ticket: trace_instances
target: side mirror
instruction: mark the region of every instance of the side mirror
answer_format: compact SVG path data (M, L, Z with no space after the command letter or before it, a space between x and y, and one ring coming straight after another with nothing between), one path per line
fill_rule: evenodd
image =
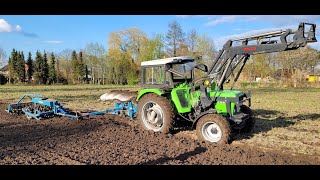
M194 67L205 72L208 72L208 67L204 64L199 64L196 66Z

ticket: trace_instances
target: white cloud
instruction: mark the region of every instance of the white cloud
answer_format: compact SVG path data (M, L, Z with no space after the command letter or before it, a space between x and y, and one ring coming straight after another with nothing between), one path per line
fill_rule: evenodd
M212 20L206 23L205 22L205 26L215 26L219 24L228 23L229 23L233 22L237 20L238 21L245 21L245 22L257 20L259 17L260 16L244 15L226 15L222 16L216 15L210 15L206 16L202 16L210 19L217 18L214 20Z
M320 41L317 42L308 44L309 45L313 48L319 50L320 50Z
M0 19L0 32L11 32L12 27L11 26L11 25L7 23L4 19Z
M280 30L285 30L289 28L293 30L295 30L299 27L296 25L291 25L287 26L283 26L278 28L269 28L253 30L243 33L238 34L234 34L225 36L218 38L214 41L217 48L220 49L221 49L226 42L231 39L235 39L243 37L250 36L257 34L263 33ZM320 50L320 41L313 43L311 43L307 44L314 48L318 50Z
M10 24L6 21L4 19L0 19L0 32L21 32L22 30L21 26L20 25L16 25L16 26L14 29L11 24Z
M250 21L263 22L268 22L278 26L280 25L283 26L296 23L303 22L315 23L316 21L320 21L320 15L176 15L176 17L181 18L189 18L193 17L204 18L208 20L209 21L204 24L206 26L215 26L220 24L233 22L236 21L242 21L246 22Z
M215 26L219 24L230 22L234 22L232 21L236 20L237 16L233 15L234 16L223 16L216 19L212 21L207 22L205 25L206 26Z
M228 40L233 39L249 36L262 33L274 31L279 30L284 30L290 28L293 30L297 29L297 26L293 26L291 25L289 26L285 26L277 28L272 28L258 29L249 31L244 33L236 34L229 35L218 38L215 40L215 44L220 50L222 47Z
M320 20L320 16L318 15L260 15L262 16L257 16L258 18L258 20L268 21L271 22L276 25L280 25L280 24L284 25L296 23L302 22L315 23L315 21L319 21Z
M216 17L220 17L223 15L176 15L177 18L188 18L195 17L206 18L211 19Z
M4 19L0 19L0 33L11 33L13 32L21 34L24 36L34 38L38 38L38 35L37 34L23 31L22 27L19 25L14 26L10 24L5 20Z
M188 18L192 16L193 15L176 15L176 17L181 18Z
M215 26L219 24L228 23L236 21L246 21L244 22L253 21L257 21L270 22L273 24L278 26L281 25L283 26L295 23L304 22L315 23L315 22L320 20L320 15L231 15L219 16L215 15L217 16L202 16L200 17L205 17L210 19L215 18L215 19L208 22L203 25L208 26Z
M16 30L17 32L21 32L22 30L22 29L20 25L16 25Z
M53 44L59 44L63 43L63 41L57 40L51 40L47 41L43 41L46 43Z

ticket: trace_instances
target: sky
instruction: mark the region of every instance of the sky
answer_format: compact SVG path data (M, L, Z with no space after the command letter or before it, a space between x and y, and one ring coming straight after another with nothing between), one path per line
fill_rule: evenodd
M152 37L159 33L164 34L168 31L168 23L176 19L181 25L184 32L187 32L193 29L197 30L199 34L205 34L214 40L218 51L228 39L281 29L292 28L297 29L299 22L306 22L320 24L320 15L223 15L4 15L0 16L0 48L5 50L7 58L14 47L19 51L30 52L34 55L37 50L58 53L65 49L72 49L79 50L85 47L86 43L97 42L107 48L108 33L133 27L136 27L146 32L149 37ZM310 44L313 47L320 50L320 42ZM316 35L320 40L319 31L316 31Z

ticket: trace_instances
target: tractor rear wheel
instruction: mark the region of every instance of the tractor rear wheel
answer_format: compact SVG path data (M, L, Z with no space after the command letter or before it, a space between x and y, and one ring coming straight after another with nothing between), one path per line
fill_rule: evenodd
M221 144L225 144L229 143L230 138L231 134L231 131L229 123L226 118L218 114L209 114L202 116L197 123L196 127L196 131L198 138L202 141L207 141L213 143Z
M138 118L140 123L143 128L147 130L151 130L155 132L169 133L172 128L174 115L172 106L168 99L167 98L153 93L149 93L141 97L138 102Z

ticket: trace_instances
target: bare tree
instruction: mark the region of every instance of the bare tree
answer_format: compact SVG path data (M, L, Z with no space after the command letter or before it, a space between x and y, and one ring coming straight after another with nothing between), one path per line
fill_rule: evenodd
M189 49L190 52L193 53L195 52L196 45L198 33L197 32L195 29L192 29L188 34L188 38L187 38Z
M212 39L205 35L200 35L196 37L196 43L195 48L193 54L195 56L202 56L203 62L204 63L209 66L212 64L215 58L216 51L214 42Z
M106 51L102 44L96 43L88 43L85 47L83 51L83 55L85 63L86 64L88 65L88 69L90 73L92 83L95 84L96 82L99 83L105 84L105 78L107 71L106 72L107 64Z
M283 79L291 84L292 85L296 86L296 83L301 83L305 82L304 78L304 74L308 73L309 72L318 64L319 60L319 55L318 51L314 49L309 46L307 46L294 51L287 51L278 53L277 58L279 61L279 65L281 66L282 70L281 76L284 77ZM290 78L289 82L287 78Z
M0 67L5 66L7 62L6 55L5 51L0 47Z
M68 82L70 82L72 81L72 77L70 72L72 72L72 68L71 61L72 50L70 49L63 49L57 56L57 65L58 81L63 77L67 79Z
M166 37L168 45L168 54L175 56L178 54L177 51L180 45L185 43L185 35L182 29L180 24L175 20L171 22L170 22L168 26L169 28L168 33L167 31Z

